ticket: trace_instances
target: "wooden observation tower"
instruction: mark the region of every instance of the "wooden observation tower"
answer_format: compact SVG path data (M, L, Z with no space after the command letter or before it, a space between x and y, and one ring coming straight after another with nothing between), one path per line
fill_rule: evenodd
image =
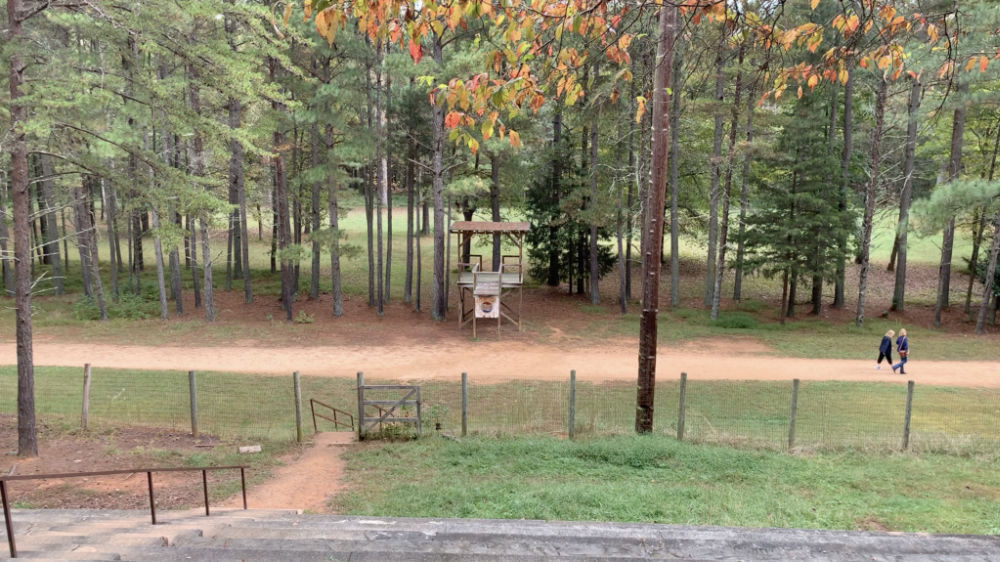
M528 222L492 222L458 221L451 224L450 232L457 236L457 283L460 305L459 328L470 322L473 326L473 337L476 337L477 319L496 319L499 334L502 321L506 319L521 329L521 317L523 298L524 269L523 265L524 235L531 229ZM467 263L463 258L463 250L476 234L497 235L516 246L517 254L502 255L497 271L493 271L492 264L488 264L489 270L484 269L482 254L469 254Z

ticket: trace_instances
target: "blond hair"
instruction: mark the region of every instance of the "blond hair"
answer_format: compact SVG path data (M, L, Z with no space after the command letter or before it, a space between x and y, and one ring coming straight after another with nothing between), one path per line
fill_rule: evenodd
M892 337L895 335L895 332L891 329L887 331L886 336L891 338Z
M906 337L907 333L905 328L901 328L898 335Z

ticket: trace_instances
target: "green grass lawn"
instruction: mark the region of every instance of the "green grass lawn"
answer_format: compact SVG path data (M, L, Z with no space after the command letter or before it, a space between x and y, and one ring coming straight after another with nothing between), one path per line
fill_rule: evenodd
M683 443L664 436L622 436L571 441L547 437L442 439L433 437L405 443L373 443L348 455L347 490L335 499L334 508L342 514L381 516L488 518L644 522L725 526L889 530L914 532L1000 534L1000 472L995 470L996 456L964 458L934 455L876 455L852 453L795 456Z

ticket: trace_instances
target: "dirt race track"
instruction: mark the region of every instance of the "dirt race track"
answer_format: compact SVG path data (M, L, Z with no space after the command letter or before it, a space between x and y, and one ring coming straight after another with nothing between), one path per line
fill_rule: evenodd
M86 361L96 367L113 368L239 372L284 375L296 370L307 376L353 377L360 369L371 379L421 380L456 379L466 370L472 380L482 383L514 379L563 380L574 368L580 381L635 380L637 369L637 350L633 345L609 344L570 350L554 346L516 342L480 342L470 347L444 342L435 345L303 347L253 347L131 346L38 342L34 347L35 364L50 366L82 366ZM673 378L685 371L691 379L780 380L906 381L913 380L920 384L1000 388L1000 362L921 361L918 356L908 363L906 376L895 375L886 367L876 372L873 361L788 358L768 355L753 347L719 352L718 346L701 344L697 351L661 348L657 364L658 378ZM0 364L12 365L16 363L14 343L1 343Z

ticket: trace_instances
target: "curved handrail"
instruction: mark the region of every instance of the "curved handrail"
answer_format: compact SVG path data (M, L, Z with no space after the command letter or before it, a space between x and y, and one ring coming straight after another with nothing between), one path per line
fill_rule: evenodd
M135 474L145 472L147 476L152 525L156 525L156 517L152 473L157 472L188 472L201 471L202 477L206 516L210 515L207 485L207 470L240 470L243 508L247 509L245 474L246 466L201 467L142 468L83 472L23 475L0 475L0 501L2 505L9 548L11 558L17 558L17 553L9 504L6 482L15 481L74 478L78 477L101 476L121 474Z

